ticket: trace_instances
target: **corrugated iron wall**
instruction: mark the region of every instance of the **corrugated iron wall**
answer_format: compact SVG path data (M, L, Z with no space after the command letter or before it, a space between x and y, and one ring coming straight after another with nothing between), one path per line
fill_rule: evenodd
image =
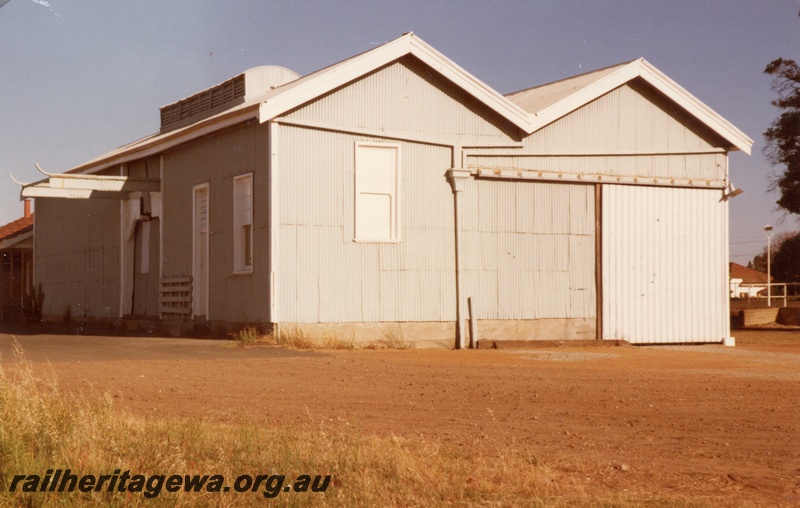
M473 99L447 81L436 77L413 57L403 58L290 113L284 120L367 132L359 134L278 124L275 164L279 182L277 285L280 322L307 322L451 321L455 319L455 293L453 215L453 195L443 173L453 166L452 148L444 145L508 144L517 131L478 106ZM359 141L400 143L399 243L354 243L354 144ZM369 136L370 132L387 136Z
M139 316L158 316L159 288L159 255L160 219L154 219L138 223L134 234L133 261L133 299L132 314Z
M209 319L237 323L269 322L269 300L270 296L268 214L267 125L244 126L219 133L164 155L163 192L163 218L160 224L163 232L163 277L192 276L192 206L193 186L208 182L209 186ZM233 250L233 177L253 172L254 195L253 200L253 273L244 275L234 275Z
M346 127L376 128L382 130L386 128L417 137L445 138L464 145L489 144L493 143L508 144L510 136L518 136L516 129L479 106L474 98L437 75L413 57L408 56L330 93L321 99L299 108L289 116L293 119Z
M674 150L700 150L721 146L721 141L709 133L707 128L702 128L691 118L646 85L633 81L604 95L540 130L526 140L526 147L532 150L544 150L554 152L576 149L575 139L564 135L578 136L581 141L579 146L587 152L604 152L617 151L633 154L644 152L666 152Z
M287 126L280 126L278 156L281 174L278 276L277 286L281 321L309 323L321 322L440 321L455 319L454 290L454 262L452 193L443 175L451 160L451 149L405 141L400 148L400 241L393 243L354 242L354 156L356 141L387 141L382 139Z
M398 243L362 243L353 241L354 201L354 143L377 140L358 136L283 125L280 133L281 201L279 278L278 283L281 322L305 322L449 321L454 319L454 268L453 196L443 174L450 162L450 149L415 143L401 143L400 225L401 239ZM593 318L596 310L594 274L594 187L590 185L484 180L470 181L462 197L466 294L475 297L477 317L487 319Z
M483 155L470 155L469 164L474 166L569 172L590 175L673 178L718 182L725 181L726 154L720 149L724 144L686 115L672 107L654 92L633 82L616 89L532 134L524 140L524 148L520 149L526 156L515 156L506 149L503 156L491 154L492 150L486 150Z
M464 252L466 294L473 297L475 310L479 319L593 318L596 313L594 260L595 256L594 187L590 185L492 180L470 180L462 196Z
M728 336L727 295L727 203L720 201L720 190L680 189L607 185L603 187L603 211L602 215L603 239L602 259L603 271L603 339L627 339L635 343L719 342Z
M82 200L37 198L35 219L34 274L36 284L41 282L45 297L42 311L44 316L60 318L69 313L73 318L83 316L113 318L118 316L120 292L119 288L120 266L119 248L120 242L120 206L117 200L104 199Z

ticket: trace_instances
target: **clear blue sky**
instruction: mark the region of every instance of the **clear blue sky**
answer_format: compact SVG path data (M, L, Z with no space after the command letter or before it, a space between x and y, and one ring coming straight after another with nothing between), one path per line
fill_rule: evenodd
M763 67L777 57L800 59L800 0L609 0L605 1L557 0L366 1L164 0L11 0L0 8L0 225L21 216L18 189L7 177L8 172L25 181L40 179L33 165L36 161L49 171L62 171L158 130L159 107L222 81L256 65L282 65L304 75L412 31L497 91L507 93L640 57L644 57L755 140L752 157L735 152L731 157L731 180L746 193L731 201L731 258L744 264L764 246L763 225L773 223L779 232L799 229L793 216L780 223L781 213L774 210L777 195L766 193L771 169L762 154L763 132L779 112L769 104L774 96Z

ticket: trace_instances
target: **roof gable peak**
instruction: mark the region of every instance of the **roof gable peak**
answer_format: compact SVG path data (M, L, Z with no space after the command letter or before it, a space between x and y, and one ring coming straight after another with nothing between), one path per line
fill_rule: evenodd
M609 92L635 79L640 78L705 125L728 142L732 148L750 154L753 140L671 79L642 57L628 62L601 69L537 87L509 94L509 98L524 108L531 114L534 130L538 130Z
M510 100L476 78L413 33L407 32L401 36L380 46L308 75L284 86L273 97L267 97L260 107L259 118L261 122L265 122L338 87L342 86L383 66L408 55L412 55L482 103L525 132L534 132L529 114Z

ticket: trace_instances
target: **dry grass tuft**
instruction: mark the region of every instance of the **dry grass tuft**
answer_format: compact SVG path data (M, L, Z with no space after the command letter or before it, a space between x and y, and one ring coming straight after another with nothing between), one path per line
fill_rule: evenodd
M306 333L304 329L293 327L283 327L278 333L275 338L276 343L292 349L306 350L313 349L321 349L321 344Z
M261 342L267 342L269 336L260 333L256 327L246 327L232 334L231 338L236 341L245 344L251 344Z
M382 339L374 340L367 343L364 347L366 349L397 349L401 350L408 349L412 349L415 347L414 343L403 339L393 332L385 332Z
M248 327L231 334L233 340L245 345L262 343L280 345L290 349L303 350L343 350L366 349L396 349L401 350L415 348L414 343L401 338L392 332L385 332L382 339L365 342L356 342L351 339L343 339L335 335L326 335L322 337L313 337L302 328L289 326L281 328L278 333L262 334L254 327Z

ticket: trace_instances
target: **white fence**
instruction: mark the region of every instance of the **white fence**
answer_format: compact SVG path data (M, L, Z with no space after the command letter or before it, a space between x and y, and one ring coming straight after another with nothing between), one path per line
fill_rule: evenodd
M765 283L751 284L730 282L731 297L749 301L754 300L767 300L769 305L771 305L771 300L781 300L784 307L787 306L788 298L800 296L800 283L771 283L768 287Z

